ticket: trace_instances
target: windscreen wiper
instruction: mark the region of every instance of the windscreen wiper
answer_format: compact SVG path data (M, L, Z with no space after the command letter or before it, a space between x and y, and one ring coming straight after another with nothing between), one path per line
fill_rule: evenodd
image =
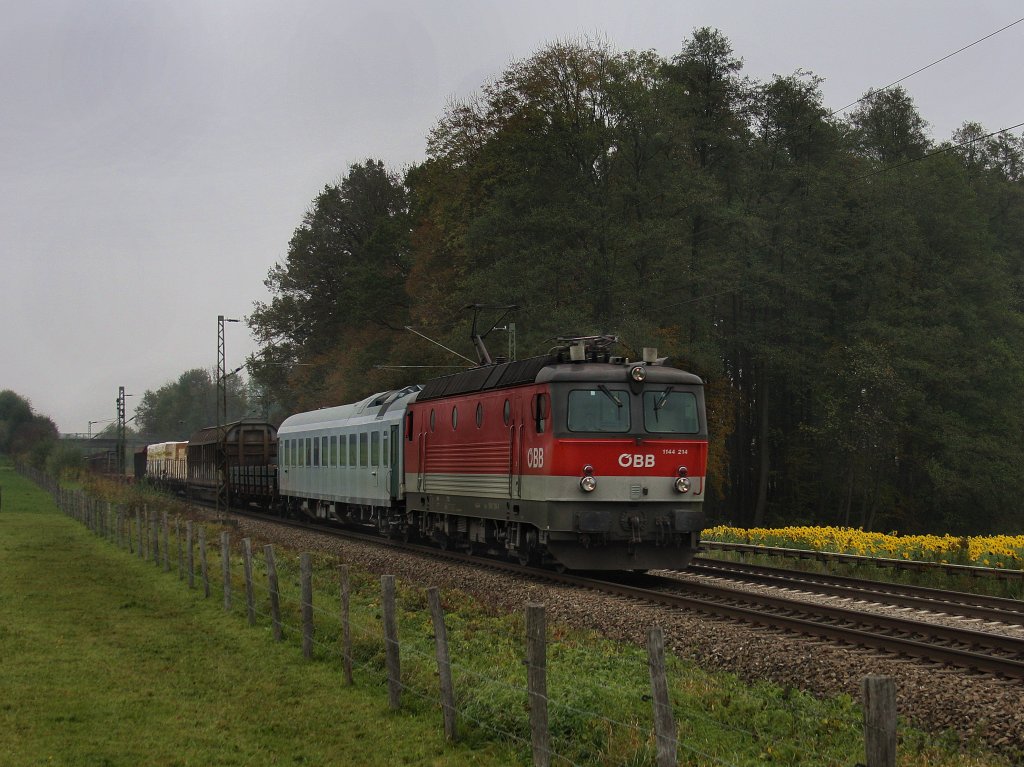
M659 411L665 404L670 393L673 391L674 387L670 385L665 391L663 395L658 400L654 407L655 412Z
M622 408L622 402L603 384L598 384L598 389L614 402L618 408Z

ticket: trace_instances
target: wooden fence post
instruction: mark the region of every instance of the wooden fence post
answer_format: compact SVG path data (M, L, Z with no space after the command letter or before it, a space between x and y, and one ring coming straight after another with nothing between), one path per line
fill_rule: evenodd
M247 537L243 539L243 561L246 595L246 601L248 621L250 626L255 626L256 622L255 599L252 565L252 550L251 539Z
M177 543L178 559L178 572L179 580L184 579L184 564L183 545L181 537L181 517L176 515L175 522L175 531Z
M206 542L205 529L205 525L199 525L198 534L200 553L200 566L205 598L209 598L210 594L210 586Z
M282 641L282 631L280 605L279 587L273 548L269 543L264 548L266 563L273 632L274 641Z
M140 510L136 508L136 519L138 542L138 549L137 554L140 559L144 559L143 546L144 534L142 520L142 514Z
M677 763L677 735L676 726L668 692L663 633L660 627L649 628L647 640L656 744L656 762L659 767L674 767Z
M162 514L163 548L163 568L164 572L170 572L169 544L169 531L168 514L165 510Z
M870 675L864 678L862 685L863 699L865 752L867 767L895 767L896 761L897 727L896 688L895 681L890 677Z
M303 654L305 658L312 659L314 652L313 634L314 636L313 614L312 571L311 554L303 553L300 557L303 634Z
M151 552L153 561L156 566L159 566L159 536L160 532L159 525L159 514L155 509L150 516L151 539Z
M220 536L221 540L222 573L223 585L223 597L224 611L230 612L232 605L231 580L230 561L230 536L227 531L223 531Z
M545 608L542 604L529 603L526 608L527 658L527 668L532 752L534 767L549 767L551 759L548 720L546 678L546 631Z
M354 685L352 669L352 649L350 619L350 596L351 592L349 567L341 564L340 573L341 623L342 629L342 650L344 677L347 685Z
M427 592L435 637L436 658L438 666L441 700L445 733L447 739L453 743L457 738L455 702L446 628L439 592L436 587L430 587Z
M191 520L186 520L186 526L187 548L188 578L188 582L189 588L194 588L195 582L194 554L193 533L193 524Z
M401 699L401 691L400 652L397 627L395 593L395 576L391 575L381 575L383 624L388 682L389 702L390 708L396 710L400 707Z

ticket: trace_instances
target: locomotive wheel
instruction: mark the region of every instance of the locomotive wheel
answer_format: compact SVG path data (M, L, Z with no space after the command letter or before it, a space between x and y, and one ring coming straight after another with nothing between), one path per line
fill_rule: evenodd
M533 563L536 559L537 535L535 530L530 530L524 535L525 539L517 550L517 558L520 565L525 567Z

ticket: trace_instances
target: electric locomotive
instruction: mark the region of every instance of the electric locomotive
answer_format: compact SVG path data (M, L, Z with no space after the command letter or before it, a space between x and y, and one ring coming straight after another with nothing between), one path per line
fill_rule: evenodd
M695 552L705 520L702 508L707 458L707 432L702 383L697 376L665 365L650 349L643 360L632 362L608 353L615 337L572 338L546 356L485 366L431 381L409 402L403 426L405 517L396 521L457 549L503 551L526 563L547 563L574 569L639 570L686 566Z

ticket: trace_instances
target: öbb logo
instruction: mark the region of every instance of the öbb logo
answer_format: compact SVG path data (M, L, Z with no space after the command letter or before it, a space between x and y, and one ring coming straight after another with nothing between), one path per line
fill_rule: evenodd
M655 454L638 454L622 453L618 458L619 465L624 468L653 468L655 465Z

